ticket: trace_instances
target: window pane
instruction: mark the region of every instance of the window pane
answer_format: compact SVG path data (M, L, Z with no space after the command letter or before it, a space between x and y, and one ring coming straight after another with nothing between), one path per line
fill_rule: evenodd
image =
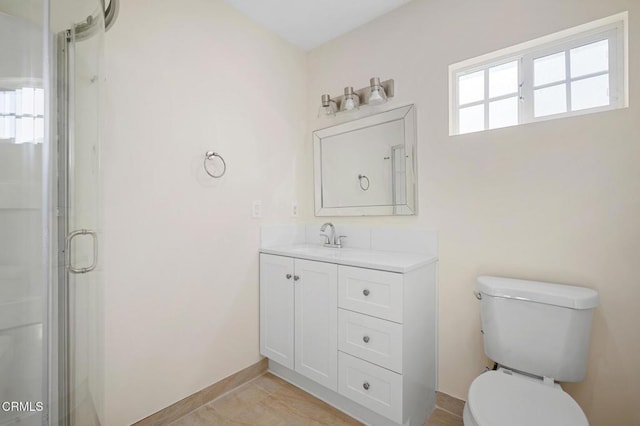
M489 103L489 128L492 129L510 126L518 124L518 96L513 97Z
M518 89L518 61L514 61L502 65L489 68L489 97L492 98L513 93L517 93Z
M467 133L484 130L484 104L473 106L472 107L462 108L459 111L459 134Z
M609 63L608 40L603 40L598 42L575 48L570 50L571 77L573 78L585 75L609 70Z
M609 74L599 76L571 82L571 109L574 111L601 106L609 105L610 101L609 96Z
M6 91L8 92L4 92L4 96L5 102L4 112L10 114L15 114L16 110L16 92L14 91Z
M21 110L23 115L32 115L35 113L34 102L34 93L35 89L31 88L22 88L22 106Z
M469 103L482 100L484 99L484 71L479 71L474 73L461 76L458 77L458 83L459 105L463 105Z
M565 112L567 111L566 98L566 84L561 84L541 89L534 90L534 117L540 117Z
M34 118L18 118L16 121L16 130L15 143L22 143L33 142Z
M35 89L35 95L34 99L35 105L35 114L40 116L44 115L44 90L42 89Z
M534 86L539 86L555 82L566 80L565 57L565 51L535 59L534 60Z
M43 142L44 132L44 119L42 118L37 118L35 119L34 132L34 139L39 142Z

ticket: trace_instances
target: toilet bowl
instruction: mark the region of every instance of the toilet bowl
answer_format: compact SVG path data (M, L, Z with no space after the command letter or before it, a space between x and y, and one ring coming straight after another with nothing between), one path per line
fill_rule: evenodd
M485 354L501 368L481 374L471 383L463 414L464 426L588 426L588 420L579 405L561 387L557 382L579 382L585 378L587 366L589 338L593 311L599 302L598 292L582 287L498 277L481 276L477 278L476 296L480 303L483 340Z
M485 373L476 378L471 385L463 414L464 426L588 426L588 421L584 413L577 403L558 385L548 385L539 380L518 374L499 370Z

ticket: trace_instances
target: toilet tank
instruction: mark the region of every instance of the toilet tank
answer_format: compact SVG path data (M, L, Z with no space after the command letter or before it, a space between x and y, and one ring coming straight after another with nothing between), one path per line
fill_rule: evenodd
M582 381L586 373L590 333L593 311L599 300L598 293L590 288L499 277L479 276L476 288L480 298L484 349L487 356L504 367L539 376L551 377L557 381L574 382Z

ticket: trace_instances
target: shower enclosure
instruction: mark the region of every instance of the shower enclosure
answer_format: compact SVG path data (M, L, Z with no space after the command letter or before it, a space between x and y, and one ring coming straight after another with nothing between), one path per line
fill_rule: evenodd
M98 425L102 416L103 356L101 226L101 141L102 59L104 34L117 15L117 2L100 0L0 0L0 425Z

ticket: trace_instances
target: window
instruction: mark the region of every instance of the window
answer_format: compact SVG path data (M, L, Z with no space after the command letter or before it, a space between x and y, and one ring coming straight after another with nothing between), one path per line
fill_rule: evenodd
M44 135L44 90L38 88L25 87L15 90L0 90L0 141L4 140L18 144L25 143L42 143Z
M450 66L450 134L462 134L550 119L627 107L627 66L625 62L627 12L473 59Z

